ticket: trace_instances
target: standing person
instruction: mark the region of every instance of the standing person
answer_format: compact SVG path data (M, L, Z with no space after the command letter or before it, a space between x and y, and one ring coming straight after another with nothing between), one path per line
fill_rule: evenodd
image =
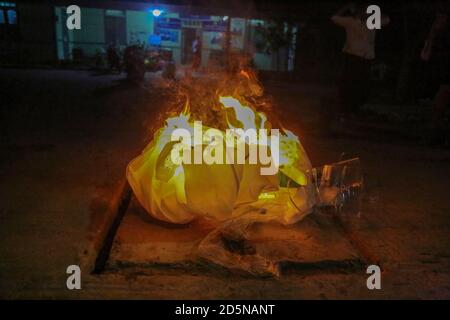
M201 64L202 45L201 40L199 36L197 36L193 42L192 45L193 56L193 60L192 69L196 72L199 68Z
M442 135L444 130L443 121L445 109L450 101L450 39L449 2L445 5L441 5L438 9L435 19L432 25L424 47L421 53L421 58L426 61L431 59L435 59L439 67L439 81L439 88L436 94L434 106L432 112L432 139L438 141L446 138Z
M110 69L111 72L115 70L117 70L120 74L121 72L121 70L120 57L117 51L117 47L116 47L115 43L111 43L108 47L107 49L107 53L108 65Z
M357 7L353 4L348 4L342 8L331 17L332 22L341 27L345 28L346 34L346 40L342 50L343 54L343 68L338 87L339 91L339 99L341 111L349 113L357 113L359 109L366 101L369 95L370 83L370 71L371 63L375 57L375 38L376 30L371 30L367 28L366 22L368 17L367 11L367 5L362 5ZM381 25L383 26L389 23L389 17L381 16Z

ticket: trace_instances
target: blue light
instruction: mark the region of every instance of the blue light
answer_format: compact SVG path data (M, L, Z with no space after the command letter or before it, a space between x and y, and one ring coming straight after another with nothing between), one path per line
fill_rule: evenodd
M154 17L159 17L163 12L163 10L158 9L154 9L153 8L152 13Z

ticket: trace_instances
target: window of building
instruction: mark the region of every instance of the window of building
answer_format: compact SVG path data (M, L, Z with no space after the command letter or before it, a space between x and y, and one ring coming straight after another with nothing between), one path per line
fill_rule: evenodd
M105 10L105 21L104 19L105 27L105 41L108 45L112 44L121 45L126 45L126 18L124 12L119 10Z
M12 25L17 24L17 13L15 9L8 9L7 11L8 23Z
M16 4L12 2L8 2L0 1L0 24L8 24L13 25L17 24L17 17Z
M16 7L16 4L12 2L8 2L2 1L0 3L0 7Z
M12 2L0 1L0 40L15 41L19 39L18 20L18 13L16 3Z
M267 53L267 40L265 35L266 33L266 25L264 21L262 20L256 20L252 19L250 22L250 40L254 47L256 52L259 53Z

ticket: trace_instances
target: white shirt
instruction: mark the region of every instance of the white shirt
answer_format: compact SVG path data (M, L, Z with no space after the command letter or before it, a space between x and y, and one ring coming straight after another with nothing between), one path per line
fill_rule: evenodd
M336 24L346 29L346 41L342 51L347 53L361 57L365 59L371 60L375 58L375 37L376 31L375 29L371 30L367 28L366 23L355 17L349 16L334 16L330 19ZM389 22L389 18L382 17L381 25L385 25Z

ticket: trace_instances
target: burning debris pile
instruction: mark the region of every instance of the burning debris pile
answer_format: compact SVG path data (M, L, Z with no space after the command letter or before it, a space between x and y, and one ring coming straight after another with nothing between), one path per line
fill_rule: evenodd
M178 96L182 102L182 110L168 113L164 126L155 132L153 139L140 155L131 161L127 169L127 179L138 201L152 217L169 223L185 224L197 219L209 219L218 227L198 245L197 256L227 267L244 269L256 274L267 273L276 274L276 264L265 258L260 257L246 238L246 233L253 224L264 222L277 222L283 225L290 225L298 222L313 211L314 206L320 202L319 194L326 194L328 203L335 201L339 192L330 197L331 189L319 190L316 182L317 176L299 139L294 133L278 125L269 101L263 95L263 90L252 70L244 69L234 75L216 76L216 80L188 79L178 84Z

